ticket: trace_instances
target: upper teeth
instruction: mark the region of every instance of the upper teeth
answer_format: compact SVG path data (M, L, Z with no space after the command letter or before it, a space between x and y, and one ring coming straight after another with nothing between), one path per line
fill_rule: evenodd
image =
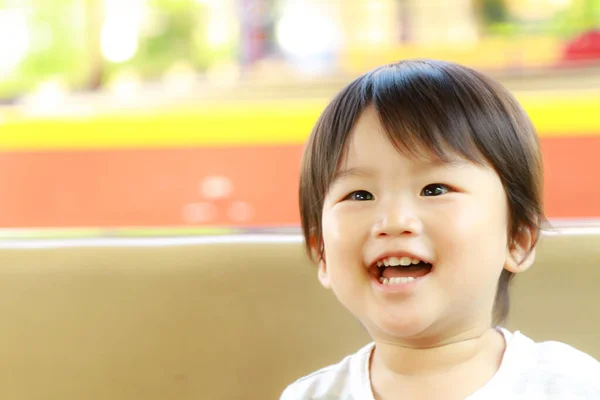
M380 267L387 266L385 267L392 266L407 266L413 264L420 264L421 260L414 258L404 256L399 258L397 257L388 257L377 262L377 266Z

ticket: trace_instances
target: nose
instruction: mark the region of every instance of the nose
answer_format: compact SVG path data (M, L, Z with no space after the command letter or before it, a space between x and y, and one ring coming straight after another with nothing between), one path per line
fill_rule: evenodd
M421 234L423 229L422 221L412 206L405 204L401 205L396 203L384 208L373 226L372 232L374 237L399 236L417 236Z

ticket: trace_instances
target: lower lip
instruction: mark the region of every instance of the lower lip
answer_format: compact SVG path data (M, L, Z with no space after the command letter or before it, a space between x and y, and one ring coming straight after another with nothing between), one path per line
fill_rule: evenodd
M386 284L379 282L379 278L371 280L375 289L385 293L408 293L415 290L419 286L425 281L426 281L433 271L432 269L430 272L425 275L421 277L416 278L408 283Z

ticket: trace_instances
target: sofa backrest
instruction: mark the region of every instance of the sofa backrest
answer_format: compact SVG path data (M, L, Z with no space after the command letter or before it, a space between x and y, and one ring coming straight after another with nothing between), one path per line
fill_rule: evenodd
M316 279L316 268L305 257L300 236L279 234L176 238L49 240L0 241L0 313L3 322L0 331L0 393L2 397L22 400L189 399L257 400L276 399L285 386L299 377L340 359L370 341L363 328ZM598 283L600 279L600 230L567 230L542 238L535 267L515 280L510 326L538 340L562 340L600 358L600 324Z

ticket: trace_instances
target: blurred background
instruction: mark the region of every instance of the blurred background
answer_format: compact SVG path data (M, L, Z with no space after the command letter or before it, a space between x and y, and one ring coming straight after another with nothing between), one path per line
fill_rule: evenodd
M29 236L170 235L298 228L297 185L302 145L327 101L356 76L378 65L406 58L423 57L450 60L480 69L495 77L515 93L534 121L540 135L546 169L545 198L547 215L555 222L600 220L600 50L600 0L0 0L0 235L6 238Z

